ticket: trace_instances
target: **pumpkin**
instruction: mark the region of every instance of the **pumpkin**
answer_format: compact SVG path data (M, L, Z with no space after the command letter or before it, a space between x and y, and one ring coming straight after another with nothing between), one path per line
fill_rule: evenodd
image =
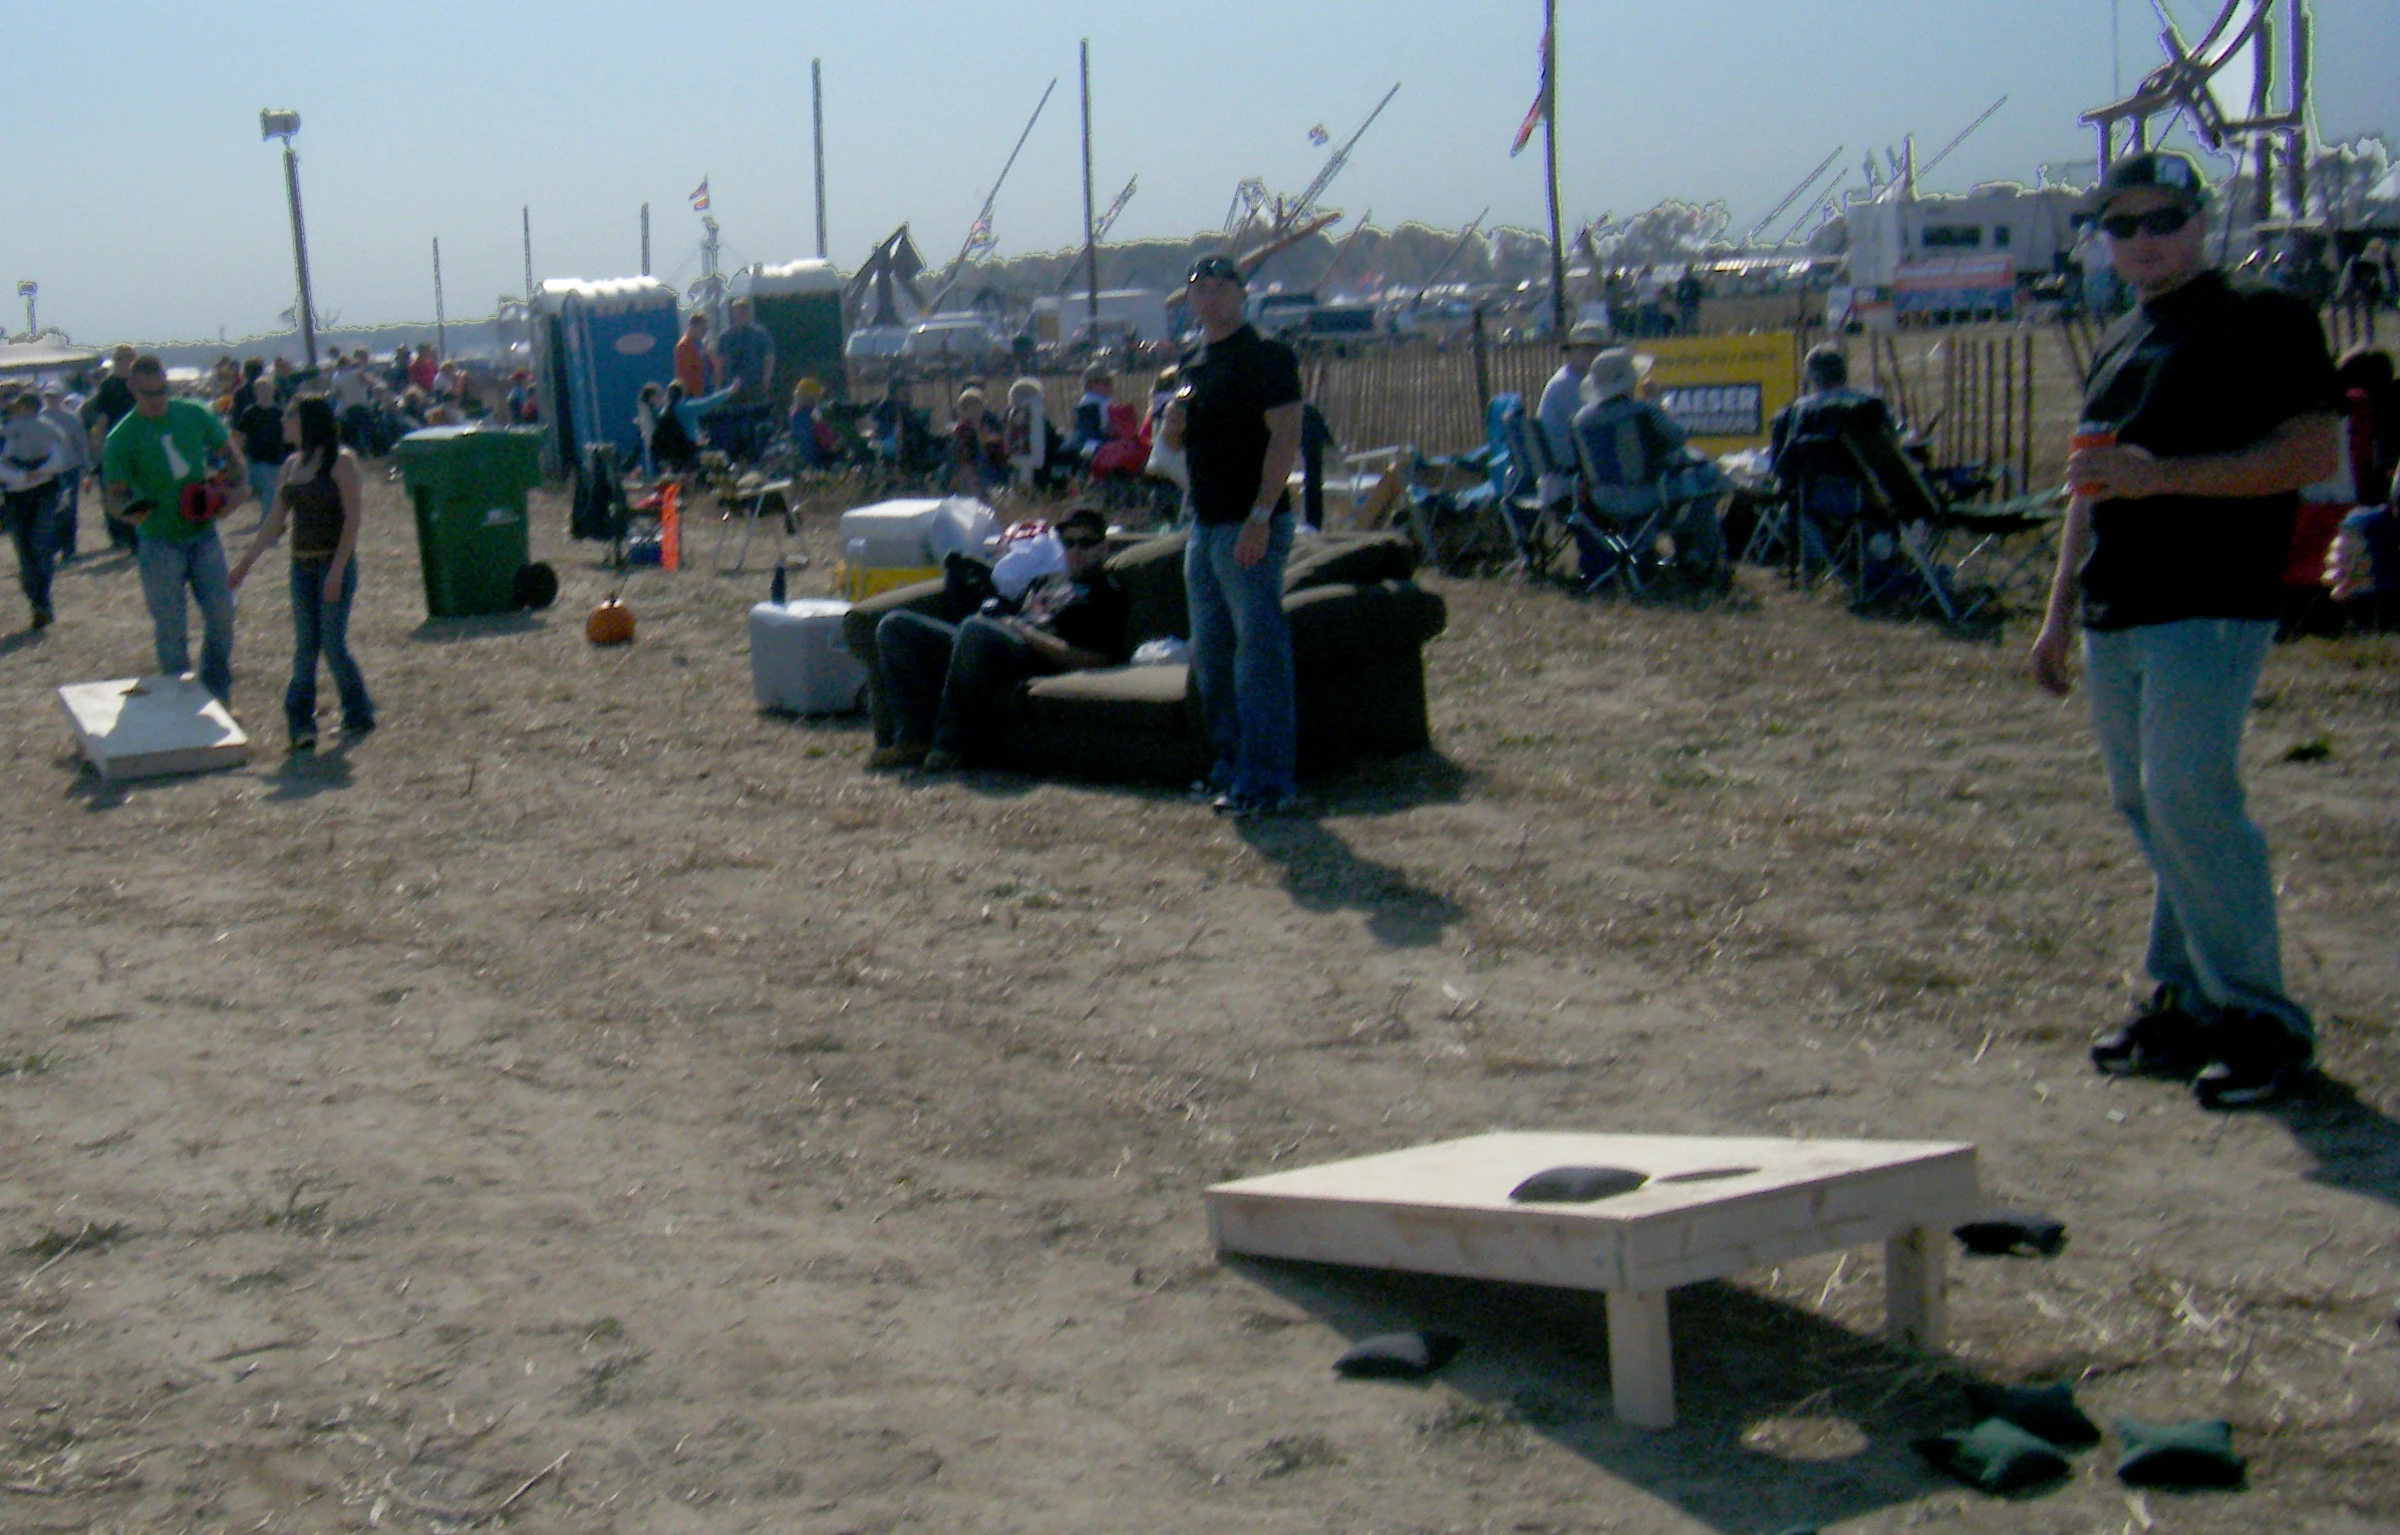
M611 645L629 643L635 638L635 620L632 611L612 596L591 610L585 625L585 636L594 645Z

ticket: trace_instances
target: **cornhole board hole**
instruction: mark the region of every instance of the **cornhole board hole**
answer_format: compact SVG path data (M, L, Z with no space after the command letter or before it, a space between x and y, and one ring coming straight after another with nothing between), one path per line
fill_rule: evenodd
M112 781L203 772L241 764L250 758L249 738L220 703L193 677L149 677L61 686L58 696L81 750L102 777Z
M1544 1133L1495 1133L1216 1185L1205 1192L1211 1240L1220 1252L1605 1291L1615 1413L1626 1422L1654 1430L1672 1426L1674 1411L1667 1291L1804 1256L1881 1241L1885 1245L1887 1328L1896 1341L1934 1352L1943 1345L1946 1233L1978 1210L1974 1147L1956 1143ZM1639 1188L1584 1203L1512 1203L1509 1193L1533 1175L1555 1168L1619 1168L1647 1176Z

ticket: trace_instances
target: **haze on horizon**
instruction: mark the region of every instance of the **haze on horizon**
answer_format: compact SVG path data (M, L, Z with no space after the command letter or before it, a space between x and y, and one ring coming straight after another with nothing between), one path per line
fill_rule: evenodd
M689 14L613 0L448 1L344 11L265 0L236 12L130 0L24 10L12 19L12 152L0 166L2 279L37 279L41 321L88 343L236 338L278 329L295 291L280 155L257 134L261 107L301 111L301 173L317 310L348 325L432 320L431 241L441 239L447 315L464 323L524 289L519 210L530 207L535 278L629 276L639 269L638 208L651 205L653 271L682 285L697 277L700 224L686 197L706 177L730 267L815 254L808 62L824 61L829 255L846 270L902 222L934 263L954 252L1046 81L1060 82L994 212L999 256L1062 248L1081 240L1077 39L1091 40L1096 203L1140 177L1112 241L1183 237L1219 226L1242 177L1296 193L1325 161L1312 126L1342 142L1395 80L1403 87L1325 200L1376 223L1544 225L1540 154L1507 154L1535 90L1539 0L1507 0L1466 17L1434 0L1323 0L1305 7L1225 0L1198 12L1063 0L1032 7L896 0L877 11L732 0ZM1909 0L1560 0L1561 211L1569 227L1673 198L1728 202L1740 233L1838 143L1847 178L1913 131L1928 155L2003 94L2009 103L1939 169L1931 188L2036 178L2044 164L2088 176L2092 138L2076 120L2156 65L2158 27L2145 0L1941 0L1939 29ZM2330 143L2391 129L2400 54L2391 0L2315 0L2315 120ZM2215 0L2164 0L2189 36L2205 25Z

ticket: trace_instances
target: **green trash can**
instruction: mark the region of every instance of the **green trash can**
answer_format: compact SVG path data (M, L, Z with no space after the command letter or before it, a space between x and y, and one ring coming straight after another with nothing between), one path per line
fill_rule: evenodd
M527 492L541 482L539 431L447 426L423 429L399 439L395 452L414 510L428 615L443 618L516 611L518 574L530 560Z

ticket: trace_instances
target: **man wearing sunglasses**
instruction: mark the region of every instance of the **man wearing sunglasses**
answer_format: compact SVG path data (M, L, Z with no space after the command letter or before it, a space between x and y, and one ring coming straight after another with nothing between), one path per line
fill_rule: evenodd
M878 743L868 760L869 769L885 771L921 766L931 773L958 768L988 736L994 717L1016 685L1031 677L1122 664L1131 603L1123 587L1105 570L1107 521L1097 507L1079 504L1057 523L1056 533L1064 554L1064 570L1036 578L1013 603L998 597L956 626L904 608L883 616L875 631L877 663L891 708L892 740Z
M246 467L239 443L209 409L193 401L171 398L165 369L158 356L145 354L132 364L128 376L134 407L109 433L102 448L101 478L107 516L139 530L135 554L145 600L152 618L157 665L164 676L181 675L189 666L186 589L201 610L203 633L199 680L220 703L230 700L234 605L227 564L215 522L185 515L183 491L213 477L234 486L246 482Z
M2290 295L2232 284L2206 261L2208 190L2193 161L2154 150L2112 165L2089 204L2115 271L2141 302L2101 340L2087 383L2078 445L2066 466L2072 494L2047 613L2029 660L2039 685L2061 695L2071 687L2070 643L2079 606L2093 718L2114 801L2156 877L2146 963L2154 993L2091 1051L2101 1072L2190 1080L2201 1106L2225 1110L2268 1103L2306 1079L2314 1053L2311 1018L2284 993L2273 882L2265 840L2246 812L2237 755L2253 688L2274 634L2298 490L2334 471L2338 415L2334 370L2316 314Z

